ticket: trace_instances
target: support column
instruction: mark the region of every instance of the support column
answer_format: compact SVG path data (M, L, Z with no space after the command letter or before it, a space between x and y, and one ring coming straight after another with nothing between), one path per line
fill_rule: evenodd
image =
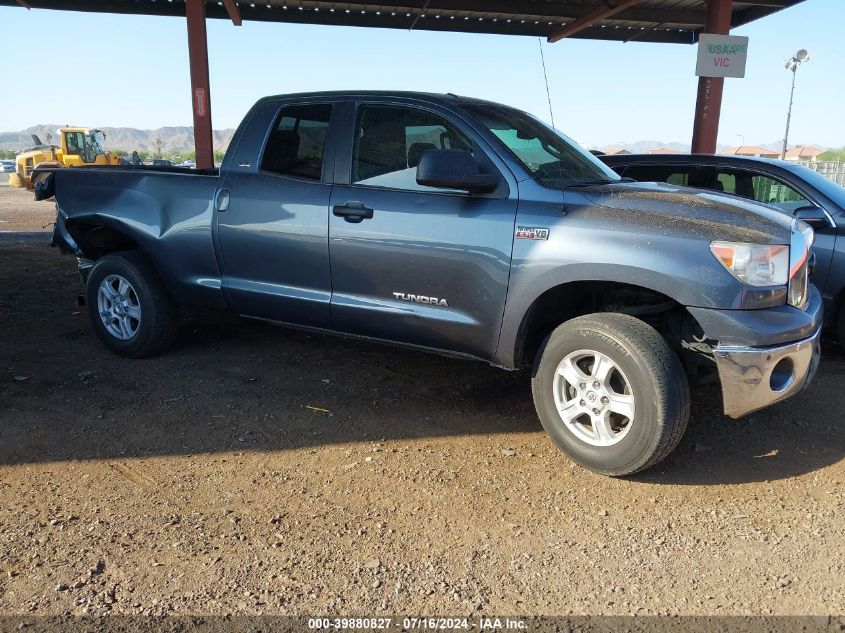
M714 154L716 149L724 82L724 77L700 77L699 81L692 140L692 153L699 153ZM730 31L732 12L732 0L708 0L707 4L704 33L728 35Z
M210 105L210 93L205 8L206 0L186 0L186 11L191 83L196 159L197 169L210 169L214 167L213 154L213 142Z

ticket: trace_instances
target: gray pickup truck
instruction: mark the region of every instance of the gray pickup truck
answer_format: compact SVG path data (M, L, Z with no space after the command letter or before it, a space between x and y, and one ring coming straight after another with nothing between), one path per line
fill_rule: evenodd
M218 172L167 168L121 167L59 170L40 181L37 195L57 198L57 221L52 243L77 256L94 331L109 349L132 358L160 352L175 338L179 303L228 308L248 317L480 360L508 369L530 366L534 401L541 422L556 444L579 464L608 475L626 475L655 465L676 447L689 421L690 384L720 379L725 413L736 418L787 398L804 388L818 367L821 297L808 280L813 232L807 225L759 204L723 194L670 185L626 181L567 138L523 112L494 103L451 95L374 92L334 92L278 96L259 100L241 123Z

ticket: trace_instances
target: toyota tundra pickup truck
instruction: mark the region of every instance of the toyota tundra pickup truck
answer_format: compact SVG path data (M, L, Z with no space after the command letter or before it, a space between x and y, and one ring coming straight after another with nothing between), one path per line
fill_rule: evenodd
M690 384L720 380L725 414L737 418L795 395L809 383L820 359L821 298L808 279L813 232L807 225L756 202L717 192L624 180L576 144L528 114L503 105L453 95L389 92L330 92L278 96L260 99L238 127L219 171L129 166L58 170L40 183L38 196L55 196L58 215L52 244L77 257L94 332L112 352L135 358L162 352L177 334L177 307L184 304L228 308L246 317L480 360L508 370L529 367L537 415L553 441L576 462L606 475L623 476L655 465L676 447L689 421Z

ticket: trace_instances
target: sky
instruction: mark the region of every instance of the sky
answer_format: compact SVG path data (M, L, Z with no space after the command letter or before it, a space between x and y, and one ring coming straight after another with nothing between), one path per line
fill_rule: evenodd
M214 129L235 127L255 100L268 94L333 89L398 89L456 93L498 101L524 109L548 121L550 116L537 38L249 22L238 28L225 20L208 20L212 118ZM0 7L0 42L5 53L0 62L0 131L14 131L45 123L150 129L192 124L185 18L80 13ZM696 95L695 46L677 44L623 43L572 39L543 45L556 127L582 144L591 147L646 140L689 143ZM782 63L799 48L808 48L813 58L798 71L789 144L845 145L845 0L809 0L731 32L750 37L745 79L726 79L718 143L729 145L771 143L783 138L791 76Z

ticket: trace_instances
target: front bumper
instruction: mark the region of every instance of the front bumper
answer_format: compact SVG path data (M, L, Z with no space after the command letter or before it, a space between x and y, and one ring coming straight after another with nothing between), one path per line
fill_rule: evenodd
M811 337L793 343L771 347L747 347L719 344L713 352L721 381L725 414L733 418L738 418L795 395L810 383L818 366L820 358L820 341L821 327Z

